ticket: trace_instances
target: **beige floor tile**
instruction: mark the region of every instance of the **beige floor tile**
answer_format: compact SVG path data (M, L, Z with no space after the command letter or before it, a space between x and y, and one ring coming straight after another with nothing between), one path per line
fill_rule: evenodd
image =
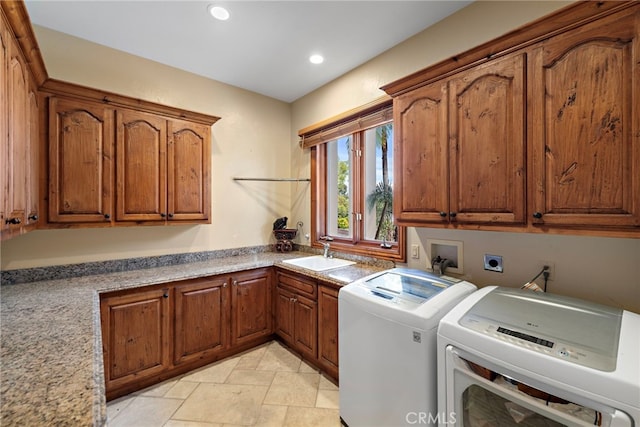
M287 411L287 406L267 405L262 405L260 416L256 424L256 427L279 427L283 426L285 419Z
M145 396L136 396L134 400L116 416L113 420L108 423L109 427L117 427L121 426L126 427L156 427L161 426L170 419L173 414L178 408L182 404L182 400Z
M199 369L185 375L182 379L186 381L208 383L224 383L231 372L236 366L239 360L236 356L232 358L223 360Z
M186 399L200 383L186 380L182 380L175 383L172 388L167 391L164 397L171 398Z
M223 427L223 424L212 423L200 422L186 421L174 420L170 420L162 427Z
M153 385L138 392L137 394L149 397L163 397L178 381L178 379L171 379L161 383Z
M315 407L319 408L339 409L339 392L332 390L318 390L318 392Z
M305 373L318 373L319 371L318 369L304 361L301 361L300 368L299 366L298 372Z
M286 415L284 426L289 427L340 427L339 411L337 409L313 408L289 407Z
M273 342L266 350L256 369L259 370L282 371L297 372L301 363L301 359L277 342Z
M318 388L321 390L338 390L338 386L325 376L321 376L320 381Z
M108 420L113 420L117 416L135 399L136 395L128 395L117 399L110 401L107 406L107 414Z
M234 369L226 380L226 383L231 384L261 385L270 386L275 375L275 371L260 371L248 369Z
M320 375L316 373L277 372L265 398L264 404L295 406L315 407L315 405Z
M175 420L196 421L242 425L252 425L258 420L261 410L261 404L269 387L263 386L203 383L199 385L185 401L171 419Z

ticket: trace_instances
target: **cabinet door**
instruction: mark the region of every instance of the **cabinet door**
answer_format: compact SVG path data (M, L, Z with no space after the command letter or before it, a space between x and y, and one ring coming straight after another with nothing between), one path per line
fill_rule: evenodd
M636 7L633 13L626 11L586 25L543 42L533 52L530 64L532 129L531 133L532 183L531 213L534 223L540 225L625 227L640 226L640 80L640 9Z
M117 110L117 206L116 221L164 221L167 214L166 187L166 119L154 115L128 110Z
M394 144L394 170L398 171L394 185L394 216L400 225L419 225L423 223L447 221L449 184L448 180L447 141L448 137L447 120L447 86L445 82L435 82L394 99L394 119L396 136Z
M317 302L300 295L294 295L293 305L294 341L294 348L312 359L317 358L317 341L318 337L317 332Z
M32 87L28 94L28 122L27 177L27 201L26 224L32 226L38 223L39 217L38 213L39 203L39 178L40 174L39 153L40 142L39 127L39 114L38 99L36 90Z
M5 231L9 226L7 222L8 216L7 210L9 193L8 188L8 175L9 171L8 156L8 149L9 145L8 138L8 120L9 116L8 107L8 72L9 48L8 41L9 37L7 28L3 18L0 15L0 229L4 238Z
M271 274L268 268L234 274L232 278L232 318L231 322L232 338L232 346L241 345L252 340L269 335L273 332L271 310Z
M9 45L8 82L8 159L7 163L8 171L7 213L9 224L9 230L17 230L21 229L26 220L27 200L27 176L28 120L28 79L27 68L22 58L15 40L11 39Z
M294 323L293 306L294 294L291 292L277 285L276 290L275 315L275 331L284 341L293 346L295 341L294 338Z
M174 363L179 364L208 357L227 348L228 344L228 310L228 276L191 280L175 286L175 324L174 347Z
M168 143L167 150L168 172L168 216L169 220L207 221L209 219L211 183L210 172L210 127L183 121L172 120L168 121Z
M169 368L171 363L169 347L170 343L169 289L141 290L132 294L104 298L101 302L102 332L106 391L160 374Z
M318 360L328 374L337 379L338 377L338 310L338 290L325 286L319 286L318 295Z
M49 101L49 204L48 221L55 223L90 222L110 222L112 213L114 136L113 121L114 111L102 105L76 100L70 100L51 97Z
M494 60L460 73L450 80L449 124L450 144L450 208L449 217L451 221L481 223L522 223L526 222L525 211L525 87L524 80L525 66L524 53L498 60Z

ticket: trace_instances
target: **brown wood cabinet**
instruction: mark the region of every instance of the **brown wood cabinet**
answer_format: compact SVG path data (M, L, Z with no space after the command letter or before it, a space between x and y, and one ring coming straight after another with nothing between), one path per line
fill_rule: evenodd
M223 276L191 280L176 284L174 288L175 296L175 315L174 364L189 363L194 360L205 358L216 352L221 352L229 346L229 314L228 277Z
M38 220L38 163L39 159L38 144L38 106L35 82L18 40L13 34L4 14L0 14L0 88L2 92L0 96L0 112L2 117L0 121L0 164L2 168L0 183L2 191L0 213L2 239L10 238L34 228Z
M531 205L530 214L534 225L561 227L585 226L594 227L640 227L640 7L635 7L553 37L535 46L530 53L531 109L530 113Z
M271 338L273 331L271 318L272 268L262 268L247 271L180 281L136 289L112 292L101 295L101 317L106 390L108 400L112 399L266 342Z
M245 272L234 273L231 277L231 345L237 346L269 336L273 333L272 308L272 276L271 269L264 268Z
M44 87L42 98L48 102L48 124L44 133L48 140L46 174L48 178L48 196L41 201L48 206L47 227L61 226L114 225L185 223L210 223L211 171L210 126L218 119L139 101L133 103L146 108L138 110L127 108L133 101L126 98L67 83L48 80ZM188 118L193 115L193 120L174 118L175 114Z
M280 271L276 272L276 301L275 305L276 333L292 348L313 361L317 359L318 316L317 305L317 284L306 277L287 272Z
M142 289L130 294L114 296L103 296L101 303L101 317L106 392L134 383L157 377L171 367L170 344L171 337L170 298L169 286L149 289Z
M640 237L640 57L640 2L579 2L497 39L387 85L383 89L394 97L396 183L394 190L394 214L399 224L410 226L429 226L512 231L564 233L627 237Z
M110 223L112 217L114 187L113 182L114 167L113 158L115 152L114 141L114 109L101 104L52 96L49 100L49 176L48 221L56 223Z
M397 200L395 217L402 225L418 225L431 222L440 223L511 224L525 223L524 154L525 149L524 114L525 90L524 83L525 63L523 55L516 55L486 63L457 74L449 79L435 82L393 99L396 127L395 168L401 175L394 190Z
M330 286L320 284L318 288L318 362L325 372L335 379L338 379L339 370L338 335L338 289Z

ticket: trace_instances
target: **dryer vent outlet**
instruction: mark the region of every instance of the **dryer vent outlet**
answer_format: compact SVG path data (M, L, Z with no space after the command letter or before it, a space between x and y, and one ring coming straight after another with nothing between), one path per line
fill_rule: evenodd
M490 271L498 272L503 273L503 263L502 256L486 254L484 256L484 269Z

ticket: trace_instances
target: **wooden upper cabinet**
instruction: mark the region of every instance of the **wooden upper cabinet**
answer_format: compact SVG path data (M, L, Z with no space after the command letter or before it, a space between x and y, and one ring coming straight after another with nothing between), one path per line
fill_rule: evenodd
M8 66L9 50L8 41L9 39L8 30L0 14L0 196L0 228L3 238L5 229L8 229L9 225L6 221L8 219L7 206L9 168L8 161L8 150L9 146L8 137L8 119L9 115L8 108Z
M394 169L396 173L394 185L394 216L400 225L414 225L426 222L442 222L440 213L448 211L449 185L447 177L449 172L447 147L448 143L447 113L448 109L447 86L446 82L436 82L400 96L394 99L394 130L395 134L394 157Z
M151 221L164 220L167 215L166 185L167 179L166 146L166 119L155 115L127 110L118 110L117 115L117 194L116 221Z
M110 222L112 214L114 134L113 121L115 111L101 104L50 97L49 105L49 222L60 223L87 222Z
M525 223L525 128L524 124L525 110L525 57L523 53L486 63L459 74L449 82L449 92L450 194L449 215L450 221L481 223Z
M168 146L167 150L168 170L168 216L174 220L205 220L209 219L211 186L210 167L210 135L211 131L209 126L176 120L168 120Z
M6 213L9 229L21 229L26 220L28 183L27 175L28 167L28 138L29 134L28 117L28 98L29 78L26 65L21 55L16 41L11 39L9 44L8 77L8 150L7 164L8 170L8 191L5 195L7 200Z
M28 119L27 178L27 198L26 225L34 227L40 219L39 212L39 192L40 194L39 182L40 166L39 161L40 145L39 122L38 118L40 117L39 113L38 96L36 90L32 87L28 94L27 107L28 105Z
M524 115L525 108L524 55L520 54L492 61L459 73L447 80L437 81L397 97L394 101L394 111L396 124L395 169L401 172L395 188L397 202L395 215L400 224L419 225L423 223L467 223L512 224L525 222L525 138Z
M640 226L640 7L636 7L634 12L625 11L581 27L543 42L533 50L529 70L531 78L531 132L530 145L532 193L530 214L534 224L572 226L619 227Z

